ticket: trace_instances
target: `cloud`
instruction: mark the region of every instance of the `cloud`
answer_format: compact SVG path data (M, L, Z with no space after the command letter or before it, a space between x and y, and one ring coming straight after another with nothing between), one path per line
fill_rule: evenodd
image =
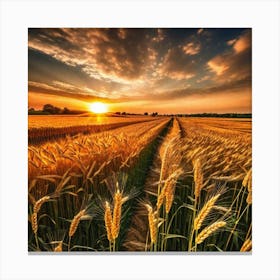
M221 54L219 54L207 62L207 65L210 70L216 74L216 78L214 80L217 82L227 82L240 80L247 79L251 79L251 66L252 62L251 39L251 31L247 31L241 35L237 38L229 41L226 43L231 46L231 49L225 51Z
M128 100L125 98L111 98L104 94L103 96L98 92L94 92L93 90L86 87L82 88L78 87L74 85L65 83L58 81L54 81L53 83L49 84L32 81L28 81L28 89L29 93L40 94L45 94L65 97L87 102L100 101L108 102L113 103Z
M191 96L195 96L213 95L213 96L218 93L223 93L225 94L229 92L231 93L233 92L237 92L245 89L249 89L251 84L251 80L247 79L242 80L234 81L224 83L219 85L209 86L199 87L195 87L187 85L187 86L181 89L175 90L170 90L158 93L153 94L155 95L150 95L145 98L149 99L149 98L153 99L155 98L159 100L173 100L187 97Z
M151 51L148 50L151 49L152 35L144 29L90 29L86 28L78 29L29 29L29 47L38 50L55 58L69 65L76 66L81 66L84 71L89 75L98 79L107 79L114 80L118 82L123 82L126 80L134 80L140 78L145 72L148 66L153 61L150 59Z
M184 47L183 45L183 50L185 54L191 55L195 55L199 53L200 51L200 44L196 44L193 42L189 42L191 43L187 43Z
M234 41L233 46L234 49L236 53L240 53L245 51L251 48L252 40L251 36L251 32L248 31Z
M219 76L223 74L229 67L228 62L225 58L224 56L219 56L221 55L217 56L208 62L208 65L212 71L213 71Z
M158 28L156 32L157 32L156 36L153 37L152 40L153 41L158 43L164 40L166 37L163 29Z
M175 48L169 49L162 62L159 66L158 73L162 76L166 76L176 80L188 79L192 77L196 74L196 65L195 60L194 60L183 52L182 48L176 47Z

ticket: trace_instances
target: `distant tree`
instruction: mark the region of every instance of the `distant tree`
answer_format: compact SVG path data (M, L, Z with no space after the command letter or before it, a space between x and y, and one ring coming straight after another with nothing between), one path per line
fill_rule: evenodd
M121 112L117 112L114 114L121 115Z
M32 107L28 109L28 112L34 112L36 110Z
M126 115L126 112L122 112L122 115Z
M65 106L62 113L65 114L69 114L70 112L70 110L66 107Z
M147 116L148 114L148 112L145 112L144 115Z
M157 116L159 114L157 112L153 112L152 115L153 116Z
M43 107L42 111L50 114L58 114L62 112L60 108L56 107L51 104L45 104Z

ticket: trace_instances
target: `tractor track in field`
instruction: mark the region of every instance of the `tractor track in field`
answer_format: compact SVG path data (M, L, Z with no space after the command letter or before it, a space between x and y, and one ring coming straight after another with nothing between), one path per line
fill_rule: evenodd
M174 122L177 121L180 129L179 134L179 138L182 138L184 133L181 127L180 123L177 119L173 119L172 124L169 128L168 131L164 137L162 137L161 141L157 149L156 156L155 156L144 186L144 196L142 201L138 202L135 212L131 221L130 227L127 234L126 239L123 244L123 247L128 251L145 251L149 250L149 244L148 240L149 236L149 227L148 223L147 210L143 202L148 201L150 196L152 195L156 197L158 189L159 171L161 167L161 160L159 155L162 148L163 149L168 141L175 136L174 133Z

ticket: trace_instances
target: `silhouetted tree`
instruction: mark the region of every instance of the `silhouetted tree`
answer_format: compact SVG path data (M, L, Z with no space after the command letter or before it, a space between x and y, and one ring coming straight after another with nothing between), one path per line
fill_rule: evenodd
M66 107L64 107L63 112L63 114L69 114L70 112L70 110Z
M148 112L145 112L144 115L147 116L148 114Z
M61 113L61 109L50 104L45 104L43 107L42 111L48 113L53 114L57 114Z

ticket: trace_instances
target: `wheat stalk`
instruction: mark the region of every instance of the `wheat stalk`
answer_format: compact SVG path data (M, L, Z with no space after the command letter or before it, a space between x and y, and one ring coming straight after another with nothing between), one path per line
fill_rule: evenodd
M194 221L194 228L195 230L199 230L200 229L202 224L206 217L209 213L213 207L220 196L221 195L219 192L218 194L209 199L205 204L198 214Z
M195 197L197 200L203 187L203 174L202 169L201 162L199 158L197 158L194 163L194 175L195 189L194 191Z
M244 252L251 251L252 247L252 241L250 239L246 239L248 240L245 240L240 250L242 252Z
M112 231L112 238L115 239L118 237L119 232L120 228L122 204L122 195L120 191L118 189L114 196L114 206L113 215L112 228L111 233Z
M224 221L219 221L215 222L209 226L205 228L197 235L196 240L195 239L196 244L200 244L201 243L208 237L213 233L217 231L220 228L225 226L226 224L226 222Z
M251 190L252 176L252 169L250 169L246 174L242 182L242 186L247 187L249 192Z
M64 241L59 241L59 244L54 248L54 252L62 252L63 246L62 248L63 242Z
M252 203L252 193L250 190L249 192L246 199L247 204L251 205Z
M107 237L110 243L113 239L112 234L112 218L111 209L109 204L110 203L106 201L105 206L105 211L104 218L105 224L107 235Z
M148 217L149 227L151 243L154 244L156 243L157 235L157 211L153 211L152 207L148 204L145 205L148 211Z
M31 216L31 221L32 229L35 235L36 234L37 234L38 229L37 214L38 213L33 213Z
M49 196L45 196L43 197L37 201L34 205L33 210L34 213L38 213L40 211L41 207L43 204L44 203L50 200L51 197Z
M165 184L160 193L157 199L157 210L159 210L162 205L163 204L166 192L166 184Z
M166 205L165 209L166 213L170 213L169 212L173 203L174 197L174 193L175 187L174 185L176 184L176 180L172 179L168 182L166 189L165 195L166 201Z
M82 217L83 216L84 216L86 211L84 210L86 209L82 210L76 215L74 217L71 223L69 230L69 237L72 237L75 233Z

